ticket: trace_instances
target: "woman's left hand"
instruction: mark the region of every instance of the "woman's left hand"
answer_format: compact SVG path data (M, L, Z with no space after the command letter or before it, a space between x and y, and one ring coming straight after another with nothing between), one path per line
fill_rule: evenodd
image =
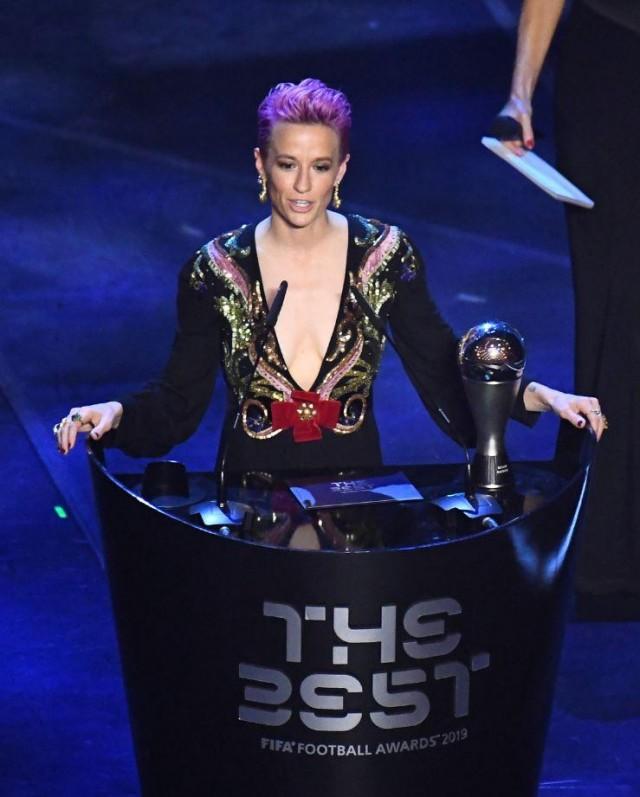
M553 389L539 383L531 382L527 387L524 393L524 402L526 410L535 411L552 411L561 418L582 429L587 422L592 427L598 441L608 426L607 419L601 409L597 398L566 393Z

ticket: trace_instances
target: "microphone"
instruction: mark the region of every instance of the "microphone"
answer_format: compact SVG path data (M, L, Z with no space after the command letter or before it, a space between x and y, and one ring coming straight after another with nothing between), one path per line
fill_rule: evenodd
M471 459L468 447L456 426L432 395L426 396L417 389L418 380L410 365L402 361L424 407L431 414L438 414L446 423L454 440L463 448L466 462L465 473L465 488L464 497L476 513L478 510L478 503L475 494L471 488ZM393 338L386 329L386 325L382 319L373 309L365 297L356 286L352 285L350 290L358 305L377 331L382 335L386 337L394 351L402 358Z
M264 338L275 327L288 289L288 283L286 280L281 282L275 297L265 319L263 328Z
M255 347L256 357L239 397L236 411L230 431L226 433L227 425L224 426L220 439L216 464L218 506L223 513L227 513L229 508L226 498L226 462L228 454L230 436L236 431L242 414L242 407L247 397L254 376L258 366L264 355L264 349L268 335L275 328L288 288L288 281L282 281L270 308L255 340Z

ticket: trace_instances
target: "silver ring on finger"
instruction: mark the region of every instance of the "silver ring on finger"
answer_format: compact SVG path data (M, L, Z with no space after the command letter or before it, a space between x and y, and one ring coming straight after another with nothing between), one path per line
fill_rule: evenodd
M70 417L71 422L81 423L83 422L82 417L82 415L78 412L74 412Z
M53 434L57 436L59 434L61 427L61 423L59 422L52 427Z
M601 410L599 409L594 409L589 411L589 414L594 414L597 416L601 416L602 414Z

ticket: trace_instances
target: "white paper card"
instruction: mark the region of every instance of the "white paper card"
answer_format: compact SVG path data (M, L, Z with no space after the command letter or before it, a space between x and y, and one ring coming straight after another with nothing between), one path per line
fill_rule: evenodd
M572 183L553 167L533 152L527 151L521 156L516 155L501 141L492 137L483 137L480 142L491 151L503 159L539 187L555 199L589 209L594 206L594 202Z

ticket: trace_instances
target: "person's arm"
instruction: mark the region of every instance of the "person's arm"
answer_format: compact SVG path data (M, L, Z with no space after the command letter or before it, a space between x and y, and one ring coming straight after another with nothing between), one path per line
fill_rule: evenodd
M181 271L178 282L177 309L177 328L169 359L160 379L150 383L142 390L122 400L123 410L122 418L111 443L133 456L161 456L178 443L187 439L197 428L208 406L214 386L219 358L219 319L210 290L204 287L198 291L190 282L194 262L190 259Z
M537 82L562 13L566 0L524 0L519 21L515 63L513 71L510 96L500 114L511 116L518 121L523 128L523 140L507 141L503 142L518 154L522 154L523 146L530 150L536 144L532 124L532 102Z
M116 401L74 408L69 413L58 436L58 444L61 451L66 454L74 446L78 432L88 432L93 439L102 439L106 445L117 447L134 456L154 457L163 455L178 443L187 439L196 429L209 403L214 386L219 356L219 317L213 302L212 292L204 286L198 291L190 282L194 259L190 259L182 269L178 281L177 314L177 329L169 359L160 379L150 382L140 391Z
M458 340L451 328L440 314L428 290L424 264L417 250L407 241L415 259L415 276L411 281L400 282L397 294L389 309L389 320L396 344L406 368L415 374L414 385L420 394L437 405L430 414L444 432L471 447L475 444L475 428L465 392L457 361ZM537 382L529 381L524 377L512 413L514 419L529 426L534 424L540 412L551 411L580 429L589 422L599 440L606 426L606 421L596 398L568 394ZM441 407L453 423L453 429L438 415L437 406Z
M581 428L588 422L599 440L607 426L606 416L602 412L597 398L566 393L536 382L530 382L526 387L523 394L524 404L527 410L537 412L552 411L561 418L568 421L576 427Z
M413 260L415 268L412 275L406 269L399 279L396 296L387 309L390 327L404 366L416 389L427 405L433 419L440 428L457 442L473 447L475 440L475 428L466 398L457 362L457 339L452 329L441 315L428 290L424 264L417 250L406 238L398 256ZM439 406L451 420L452 426L448 424L438 411Z

